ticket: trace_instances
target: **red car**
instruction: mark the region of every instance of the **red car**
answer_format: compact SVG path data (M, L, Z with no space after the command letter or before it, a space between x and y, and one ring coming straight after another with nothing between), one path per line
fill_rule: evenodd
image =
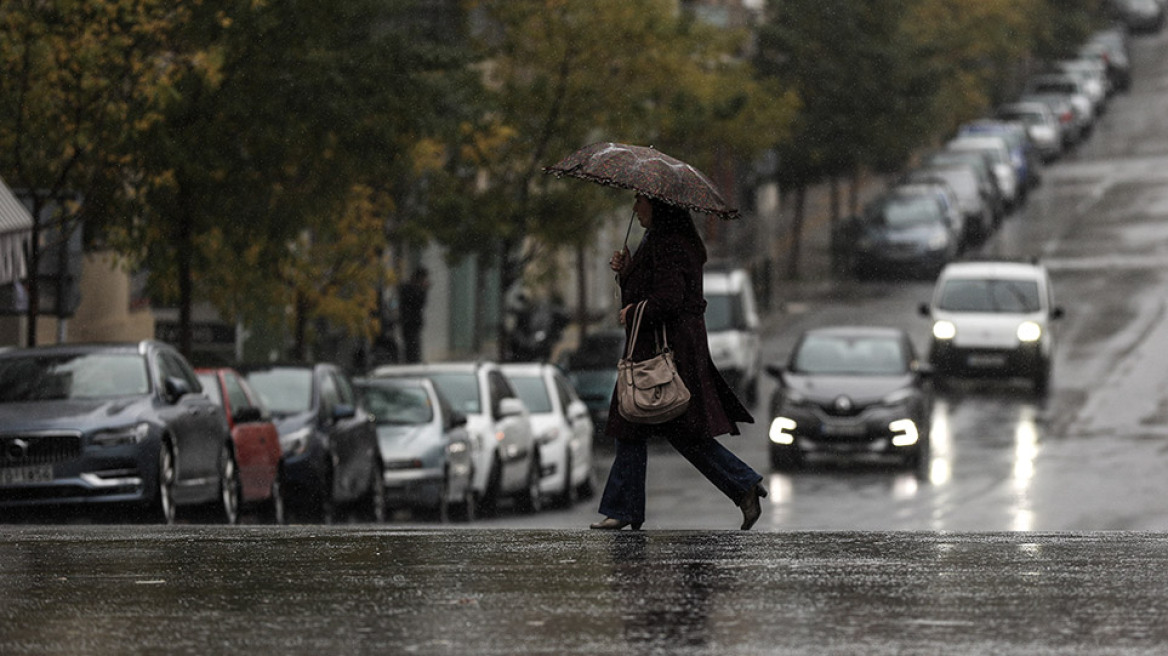
M262 516L278 524L285 524L285 509L282 488L281 461L282 451L277 430L258 394L249 387L245 378L231 367L199 368L196 372L205 392L224 412L231 431L239 474L241 504L259 509Z

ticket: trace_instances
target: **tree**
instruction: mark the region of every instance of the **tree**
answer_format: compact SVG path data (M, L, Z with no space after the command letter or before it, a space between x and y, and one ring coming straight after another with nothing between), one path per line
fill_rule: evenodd
M565 0L483 0L473 3L484 28L477 35L485 88L465 122L433 169L439 192L434 198L433 234L457 255L475 254L500 268L500 297L521 278L529 263L543 250L585 243L597 231L599 216L623 197L569 181L557 182L543 175L541 169L589 142L607 140L651 144L703 168L712 167L728 150L747 160L758 150L759 135L782 135L790 100L752 79L748 65L735 57L744 35L723 33L685 18L668 0L596 0L587 4Z
M29 199L35 222L28 257L28 345L35 345L41 292L37 275L43 250L42 231L48 226L65 239L85 221L97 222L112 215L133 211L138 181L128 146L137 135L158 125L173 93L174 80L183 70L199 68L199 62L172 48L168 39L189 17L182 6L163 0L9 0L0 5L0 61L6 74L0 77L0 173ZM39 220L50 206L57 209L47 226Z
M776 144L779 162L777 176L780 186L794 192L787 276L797 278L806 186L824 179L848 175L854 180L862 166L890 170L902 165L927 132L933 117L931 102L935 80L932 71L921 60L912 42L902 38L908 0L774 0L768 6L768 20L760 30L756 65L761 75L778 79L796 91L802 103L790 138ZM833 199L833 225L838 219L838 200Z
M425 39L415 44L411 37L412 22L402 20L410 3L357 0L263 3L240 0L220 3L197 3L177 42L207 64L178 79L164 119L138 141L139 167L151 182L144 190L148 210L110 231L112 242L151 272L152 295L161 302L177 304L180 312L180 348L189 354L191 305L198 297L211 300L225 317L252 318L270 313L271 305L250 301L241 290L250 290L273 303L312 297L317 283L279 274L310 252L317 255L336 240L321 239L352 211L354 185L363 185L381 212L392 212L391 181L409 167L407 154L434 94L428 72L446 64ZM365 311L365 293L337 297L354 305L348 309L333 307L326 313L335 317ZM250 266L223 268L224 257L245 257ZM297 309L326 310L333 303L295 304ZM375 271L381 261L380 255L363 263ZM310 249L300 241L305 234L313 235ZM303 325L310 318L297 315L293 323ZM290 282L302 285L292 291L283 287Z

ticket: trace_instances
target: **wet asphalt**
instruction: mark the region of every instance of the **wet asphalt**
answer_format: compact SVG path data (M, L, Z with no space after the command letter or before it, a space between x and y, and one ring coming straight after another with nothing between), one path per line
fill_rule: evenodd
M1168 534L1139 532L1023 533L648 531L466 529L396 530L384 527L0 526L0 654L1060 654L1160 654L1168 652Z

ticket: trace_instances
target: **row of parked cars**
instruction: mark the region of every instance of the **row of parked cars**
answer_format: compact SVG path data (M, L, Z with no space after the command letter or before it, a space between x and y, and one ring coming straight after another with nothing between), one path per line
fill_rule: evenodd
M1047 63L1041 72L1030 77L1016 100L997 107L991 115L964 123L943 147L927 154L884 193L866 205L861 215L842 222L833 238L846 258L847 267L859 277L884 275L932 278L947 264L987 238L1013 210L1025 203L1028 192L1041 183L1041 167L1059 158L1089 137L1097 118L1105 111L1109 97L1129 87L1131 81L1126 32L1121 26L1095 33L1074 57Z
M407 508L444 521L451 515L468 520L507 501L528 512L540 511L546 498L567 505L593 492L592 423L588 409L564 375L553 365L478 362L382 367L355 381L330 363L272 363L232 367L195 368L169 344L149 339L138 343L64 345L6 350L0 354L0 516L34 520L57 508L98 510L136 521L172 524L181 513L203 521L235 523L245 511L273 523L300 521L329 523L343 516L371 522L383 522L394 509Z

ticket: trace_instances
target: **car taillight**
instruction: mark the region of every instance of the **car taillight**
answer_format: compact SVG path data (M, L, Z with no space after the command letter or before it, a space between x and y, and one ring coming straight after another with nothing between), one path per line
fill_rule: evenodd
M1073 114L1070 112L1065 112L1060 115L1060 123L1070 123L1073 119Z

